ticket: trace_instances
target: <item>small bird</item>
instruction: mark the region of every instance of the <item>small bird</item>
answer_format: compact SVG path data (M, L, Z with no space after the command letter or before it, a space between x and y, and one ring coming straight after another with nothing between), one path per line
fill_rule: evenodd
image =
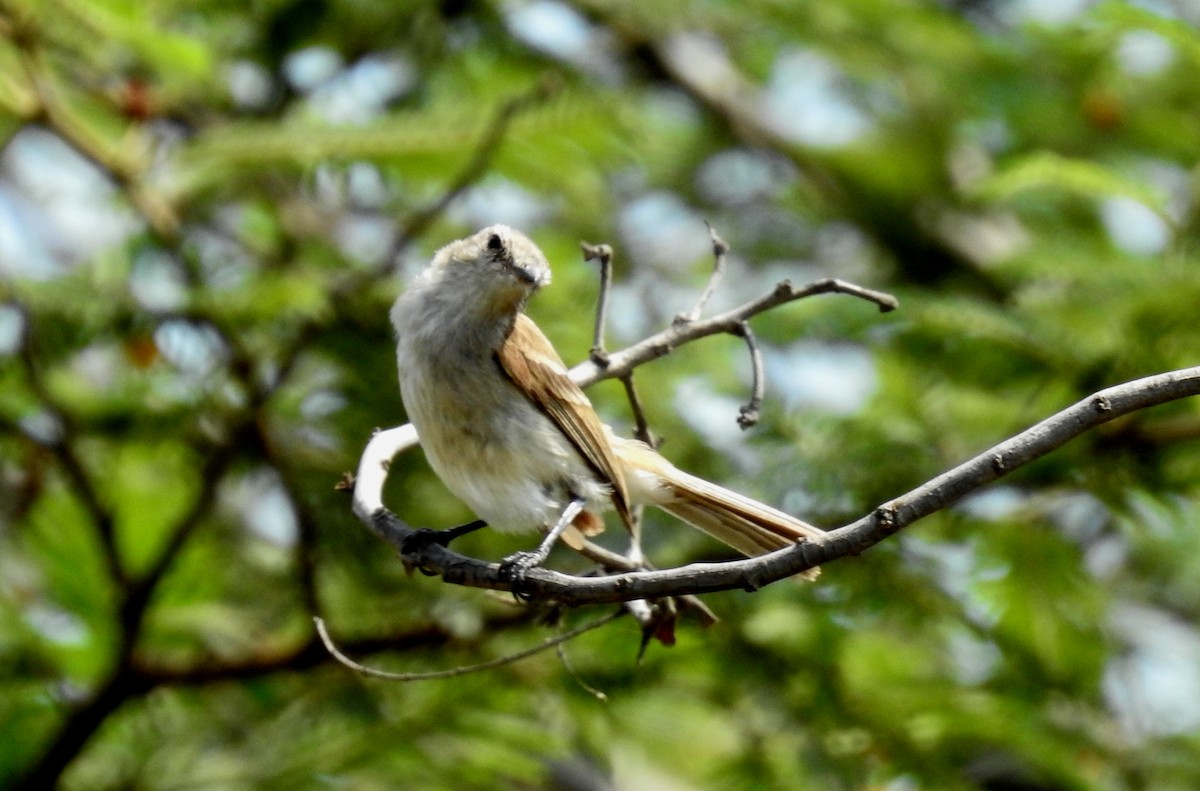
M821 530L769 506L682 471L645 443L620 437L602 423L582 389L569 378L568 369L538 326L523 311L530 296L551 281L550 267L541 250L525 234L504 225L494 225L439 249L430 264L397 299L389 315L396 331L400 388L404 404L431 466L443 483L489 526L503 532L545 531L546 537L535 551L515 553L501 564L515 578L544 561L556 539L575 530L590 536L603 530L602 512L613 509L632 534L635 529L633 509L644 504L658 507L746 555L761 555L823 534ZM816 578L818 568L801 573L804 579Z

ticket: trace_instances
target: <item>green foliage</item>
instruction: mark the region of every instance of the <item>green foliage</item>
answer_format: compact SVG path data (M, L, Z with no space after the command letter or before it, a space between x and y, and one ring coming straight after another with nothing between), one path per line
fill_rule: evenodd
M760 427L741 435L733 425L750 380L741 340L708 338L638 371L636 383L664 453L679 465L830 526L846 523L1103 386L1196 363L1200 262L1197 257L1198 21L1114 0L1052 22L995 2L777 2L374 3L363 0L45 0L0 1L0 628L0 787L71 789L569 788L568 770L606 775L616 788L887 788L1194 789L1200 781L1197 703L1200 602L1200 408L1181 401L1106 425L862 555L827 566L820 581L705 597L722 621L703 631L684 615L675 648L651 644L639 663L640 634L628 619L520 663L446 681L396 685L361 679L332 661L314 637L310 616L322 614L350 653L386 670L442 669L506 655L553 633L514 603L410 573L357 522L335 484L375 428L403 422L387 310L403 283L440 245L485 223L516 217L555 263L555 281L530 308L570 363L590 348L596 270L577 259L579 240L612 242L617 256L609 348L640 339L691 305L710 265L706 218L734 248L713 311L766 292L781 278L839 277L898 294L902 309L887 316L844 296L821 296L756 317L752 327L774 363ZM470 519L414 450L393 462L386 501L414 524L444 526ZM727 556L704 537L650 513L646 547L659 566ZM455 546L477 557L499 558L531 540L482 531ZM617 426L633 422L621 387L609 382L591 391L600 411ZM551 564L577 572L587 565L562 551Z

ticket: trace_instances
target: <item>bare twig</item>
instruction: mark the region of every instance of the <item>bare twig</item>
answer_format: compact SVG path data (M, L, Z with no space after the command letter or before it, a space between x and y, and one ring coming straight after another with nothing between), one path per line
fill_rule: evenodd
M637 393L633 380L632 371L621 378L635 421L634 436L652 448L657 448L659 443L652 434L644 411Z
M18 791L42 791L54 787L63 769L107 718L127 701L165 685L198 685L264 676L275 672L301 670L326 662L330 656L323 645L316 639L272 656L258 653L250 659L192 664L176 667L147 664L135 655L127 656L116 668L107 680L100 684L90 700L68 717L41 757L7 787ZM444 645L453 638L445 629L434 626L423 626L397 635L354 641L354 651L369 652ZM527 612L517 613L488 620L488 628L504 627L528 620Z
M363 675L390 681L407 682L451 678L503 666L559 645L592 630L608 624L625 614L623 608L526 649L485 662L438 671L407 673L396 673L368 667L349 658L338 648L329 635L323 619L318 616L313 619L323 645L338 662Z
M946 507L967 494L1062 446L1068 441L1108 421L1138 410L1200 394L1200 366L1151 376L1102 390L913 490L877 507L873 512L848 525L829 532L822 537L756 558L709 564L693 564L670 570L630 572L603 578L574 577L542 568L531 570L519 586L523 598L571 606L737 589L751 590L820 565L863 552L921 518ZM501 576L498 564L471 559L428 541L405 559L453 584L497 590L513 590L512 581ZM398 550L413 530L382 506L364 520L368 527Z
M691 311L678 315L675 319L675 323L687 323L698 319L707 303L714 293L719 282L724 273L727 255L730 249L728 243L720 236L712 225L705 222L711 240L714 258L714 265L706 285L701 295Z
M609 353L607 365L602 367L589 360L579 363L570 372L573 380L582 387L605 379L621 377L636 367L669 354L674 348L701 338L723 333L738 334L738 327L746 320L785 303L821 294L840 293L877 304L881 312L888 312L898 308L898 301L890 294L869 289L838 279L827 278L812 282L798 289L788 281L781 282L768 294L710 318L675 324L619 352Z
M576 672L566 653L564 644L560 643L555 646L556 653L559 660L567 674L571 677L582 690L596 699L601 702L607 702L608 698L606 694L602 691L588 683Z
M149 688L157 686L197 686L234 680L258 678L275 673L305 670L331 661L332 657L314 630L310 638L296 645L271 649L261 645L249 655L241 658L213 659L175 664L160 662L139 654L131 664L131 671ZM464 647L464 641L456 636L445 626L432 622L415 625L393 633L359 638L341 644L340 649L345 653L364 655L387 651L397 652L428 648L440 648L453 642ZM479 633L479 641L490 639L501 630L526 625L532 620L530 609L513 609L488 615Z
M595 364L601 367L607 366L607 355L604 344L606 332L606 319L608 298L611 289L612 269L612 247L606 244L595 245L581 241L581 248L585 261L598 260L600 272L600 286L598 295L592 347L588 358Z
M742 322L738 332L746 342L750 356L752 368L752 392L750 400L740 408L737 421L742 430L747 430L758 423L760 416L759 411L764 400L765 380L763 369L763 359L754 334L747 322Z

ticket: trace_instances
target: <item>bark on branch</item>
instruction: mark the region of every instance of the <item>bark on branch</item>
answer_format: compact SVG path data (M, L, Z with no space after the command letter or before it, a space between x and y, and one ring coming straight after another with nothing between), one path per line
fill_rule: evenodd
M971 492L1051 452L1072 439L1104 423L1139 410L1200 393L1200 366L1151 376L1101 390L922 485L883 504L856 521L827 533L821 540L807 542L757 558L718 563L693 564L673 569L626 573L605 577L576 577L544 569L530 570L518 592L525 598L571 606L703 593L739 588L752 590L810 568L863 552L916 521L946 507ZM498 565L463 556L435 543L421 541L419 533L382 506L367 514L359 514L367 526L403 554L405 560L454 584L498 590L513 591L511 582L501 578Z

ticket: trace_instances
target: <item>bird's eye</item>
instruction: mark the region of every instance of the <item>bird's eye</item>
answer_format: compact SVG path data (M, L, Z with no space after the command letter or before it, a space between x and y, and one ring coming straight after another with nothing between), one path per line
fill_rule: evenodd
M505 246L503 240L499 234L494 233L489 236L487 243L487 249L494 252L499 252L504 250Z

